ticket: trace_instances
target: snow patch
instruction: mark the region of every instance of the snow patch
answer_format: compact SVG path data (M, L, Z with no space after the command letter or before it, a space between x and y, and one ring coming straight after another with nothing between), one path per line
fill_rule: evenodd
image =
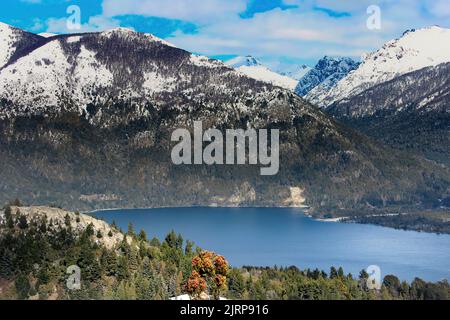
M157 93L162 92L171 92L175 90L176 79L174 78L169 77L165 77L161 75L156 72L148 72L144 74L144 80L145 78L143 85L144 90L151 92Z
M12 29L8 25L4 24L0 24L0 68L4 66L9 60L13 53L13 47L16 40L16 38Z
M66 40L66 43L75 43L80 41L81 37L79 36L70 36L72 37L68 37Z

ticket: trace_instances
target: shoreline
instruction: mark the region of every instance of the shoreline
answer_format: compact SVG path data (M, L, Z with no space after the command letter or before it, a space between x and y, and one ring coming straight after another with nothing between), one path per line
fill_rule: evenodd
M90 211L84 211L79 213L87 214L100 212L105 211L128 210L143 210L164 209L168 209L172 208L176 209L189 208L222 208L227 209L227 208L231 209L236 208L238 209L243 208L252 208L256 209L261 208L272 208L279 209L277 208L290 209L303 209L306 216L310 217L306 212L310 207L305 205L299 206L228 206L216 205L212 205L184 206L163 206L149 207L127 208L119 208L121 207L115 208L97 209Z
M145 210L168 209L180 209L205 208L210 209L214 208L231 209L235 208L236 209L250 208L257 209L269 208L278 209L296 209L300 211L294 214L300 214L315 221L327 223L351 223L366 224L375 226L384 227L391 229L434 234L450 234L449 232L443 232L432 230L425 228L421 229L386 225L378 223L364 222L358 221L359 218L395 217L413 215L413 213L405 213L407 212L396 213L376 214L360 216L346 216L327 218L313 217L309 211L310 207L305 205L299 206L221 206L213 204L208 206L203 205L195 206L164 206L152 207L130 208L114 208L98 209L91 211L85 211L81 213L100 218L96 215L100 212L104 212L126 210Z

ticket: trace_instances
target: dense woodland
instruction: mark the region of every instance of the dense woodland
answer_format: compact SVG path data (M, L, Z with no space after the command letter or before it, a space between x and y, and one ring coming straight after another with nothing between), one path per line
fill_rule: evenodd
M406 214L384 215L362 216L355 216L354 218L350 218L349 222L352 222L368 224L373 224L397 229L419 231L429 232L441 234L450 234L450 213L446 208L441 210L429 211L422 211Z
M144 231L136 232L131 224L123 235L123 241L109 250L103 243L102 239L113 236L113 232L103 234L94 231L92 224L81 230L72 228L72 216L66 215L63 223L57 223L44 217L30 220L18 210L12 210L8 205L0 216L0 299L165 299L188 292L189 280L195 272L198 261L197 255L201 255L205 252L174 232L169 233L163 241L154 238L149 240ZM389 275L384 278L381 290L369 290L367 283L368 274L364 271L357 275L346 274L342 268L332 267L329 272L317 270L301 270L296 267L274 267L268 268L244 267L223 269L225 283L216 294L231 299L419 299L448 299L450 295L450 287L447 281L431 283L416 278L412 283L401 282L396 276ZM81 290L68 290L66 284L68 279L67 268L75 264L81 268ZM114 233L123 233L113 224Z

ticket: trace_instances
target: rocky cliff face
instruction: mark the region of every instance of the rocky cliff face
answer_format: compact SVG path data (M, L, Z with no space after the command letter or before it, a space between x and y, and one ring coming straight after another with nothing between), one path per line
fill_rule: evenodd
M312 103L322 106L321 101L338 82L359 66L359 63L348 57L337 57L339 58L325 56L325 57L319 60L315 67L308 72L299 82L296 87L295 92L301 96L303 96Z

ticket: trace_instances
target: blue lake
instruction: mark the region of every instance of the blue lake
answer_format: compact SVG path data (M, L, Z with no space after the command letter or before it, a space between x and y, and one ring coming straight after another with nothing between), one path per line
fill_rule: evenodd
M127 230L128 223L132 222L136 230L144 229L150 238L155 236L162 239L173 229L202 248L215 251L225 256L232 265L238 267L243 265L262 266L288 266L295 265L301 269L318 268L327 272L331 266L342 266L346 273L350 272L355 275L370 265L378 265L381 269L382 275L395 274L402 280L412 281L416 276L429 281L435 281L450 278L450 235L441 235L398 230L370 225L350 224L316 221L305 216L301 209L275 208L164 208L157 209L117 210L95 212L96 216L110 222L114 220L123 230Z

